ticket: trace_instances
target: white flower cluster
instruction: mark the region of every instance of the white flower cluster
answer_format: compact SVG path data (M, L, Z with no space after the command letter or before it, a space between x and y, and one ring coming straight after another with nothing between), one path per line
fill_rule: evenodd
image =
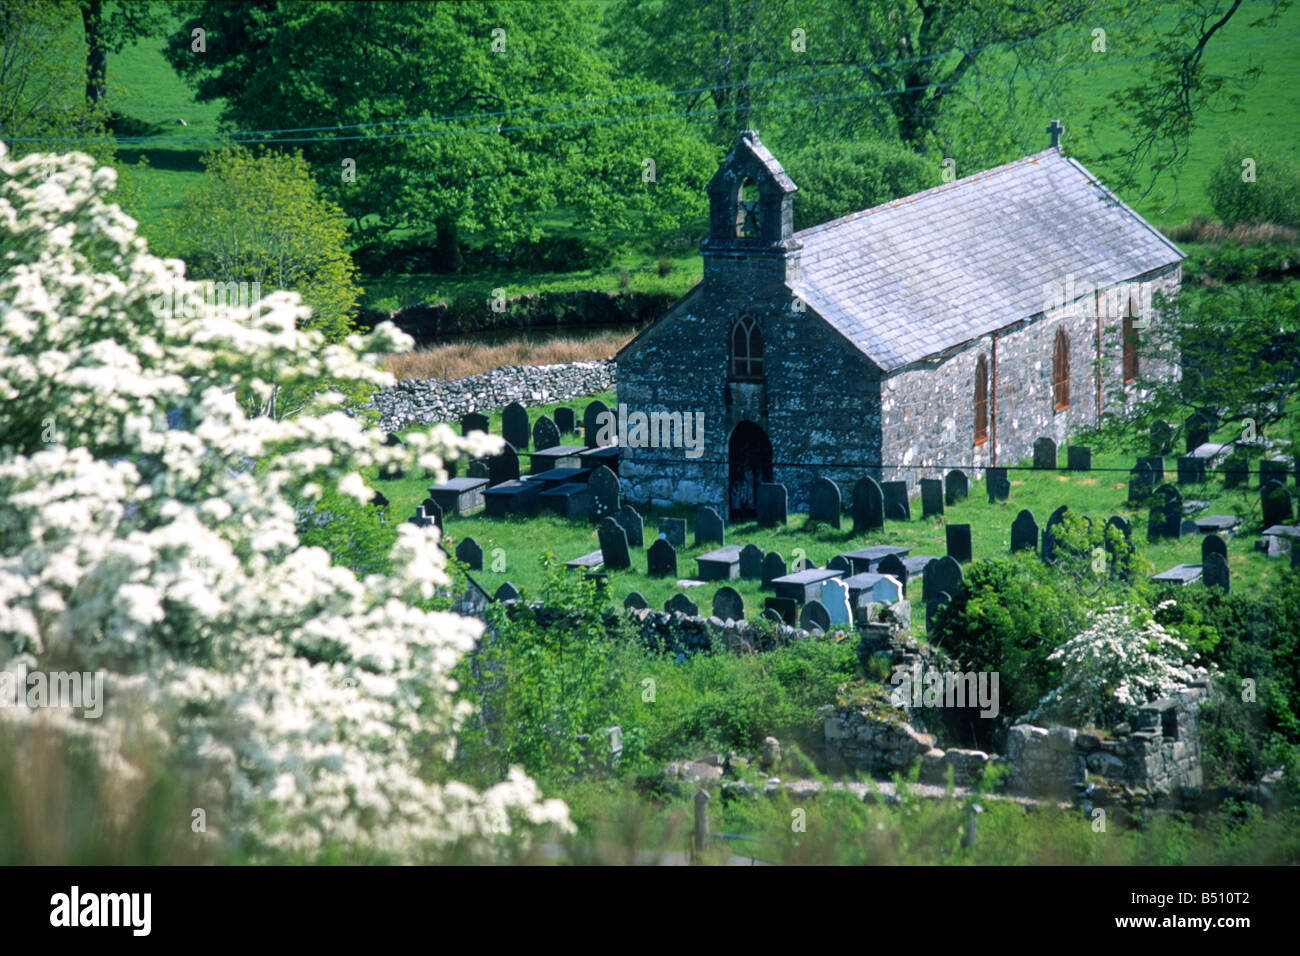
M0 668L52 666L105 673L105 716L93 722L67 712L0 711L3 721L46 720L97 741L106 763L126 775L122 743L154 740L175 767L193 770L212 787L209 832L269 852L310 853L326 844L365 848L418 860L452 842L490 851L505 833L525 838L534 824L571 828L566 806L542 796L522 772L481 794L438 773L465 709L454 705L451 671L482 631L477 621L413 607L448 581L435 529L402 525L394 550L394 575L359 578L319 549L300 546L286 489L301 488L309 497L328 487L366 499L360 470L389 462L441 471L443 460L461 448L480 455L493 440L477 435L463 440L443 425L398 447L341 410L339 392L317 394L300 414L284 421L246 415L234 397L238 388L262 396L288 379L390 385L378 355L411 347L409 339L390 325L334 346L295 326L305 312L295 294L275 293L252 308L228 307L198 316L150 308L158 298L192 293L182 262L151 257L132 220L106 199L115 177L83 154L8 159L0 143L0 596ZM180 408L188 427L168 429L167 412Z
M1053 719L1065 724L1080 726L1132 711L1143 704L1165 697L1208 675L1206 669L1189 662L1189 647L1149 616L1127 607L1109 607L1095 615L1087 628L1058 647L1046 659L1058 663L1064 676L1062 685L1047 694L1023 720Z

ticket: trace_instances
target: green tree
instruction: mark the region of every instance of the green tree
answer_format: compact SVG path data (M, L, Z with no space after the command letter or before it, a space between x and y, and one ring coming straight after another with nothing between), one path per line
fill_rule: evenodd
M96 108L105 96L107 85L107 58L109 52L119 53L130 43L160 31L168 18L164 5L136 0L123 0L109 7L101 0L80 0L79 4L85 43L85 92L87 103Z
M1234 141L1211 173L1206 188L1215 214L1227 223L1259 223L1270 222L1293 226L1300 225L1300 165L1275 150L1240 141Z
M938 168L905 147L889 142L868 142L850 143L818 142L794 153L782 164L799 188L794 205L795 229L801 229L824 222L904 196L912 194L939 183Z

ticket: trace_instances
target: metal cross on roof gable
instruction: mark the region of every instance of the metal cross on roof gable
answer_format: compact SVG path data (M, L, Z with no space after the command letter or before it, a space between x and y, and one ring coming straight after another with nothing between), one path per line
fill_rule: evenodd
M1051 148L1058 148L1061 136L1064 132L1064 128L1059 119L1054 119L1045 130L1051 135Z

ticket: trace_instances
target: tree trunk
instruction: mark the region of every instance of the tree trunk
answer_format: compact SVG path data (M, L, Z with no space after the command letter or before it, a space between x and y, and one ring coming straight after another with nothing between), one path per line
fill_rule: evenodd
M436 267L439 272L458 274L463 270L464 262L459 241L458 225L453 218L441 218L436 223Z
M81 6L86 45L86 99L92 107L98 106L106 92L107 51L102 28L102 0L84 0Z

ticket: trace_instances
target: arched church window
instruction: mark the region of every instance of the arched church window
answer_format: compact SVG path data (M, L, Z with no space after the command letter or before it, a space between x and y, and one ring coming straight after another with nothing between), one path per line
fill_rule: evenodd
M732 326L730 345L731 377L739 379L761 379L763 375L763 344L761 328L756 320L750 317L743 317Z
M975 377L974 400L974 442L978 444L988 440L988 362L986 356L980 355L977 361Z
M1055 341L1053 364L1053 407L1056 412L1070 407L1069 386L1069 340L1064 328L1058 328Z

